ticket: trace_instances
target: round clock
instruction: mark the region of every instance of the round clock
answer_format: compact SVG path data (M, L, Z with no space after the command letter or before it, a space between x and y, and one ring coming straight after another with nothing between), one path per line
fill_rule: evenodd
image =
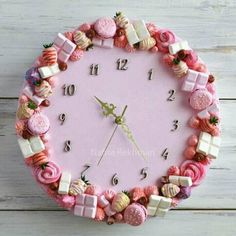
M18 141L26 162L31 168L36 179L50 195L62 206L70 210L76 215L91 218L100 221L106 220L110 224L116 222L125 222L132 225L140 225L150 216L164 216L169 209L176 206L181 199L188 198L193 187L198 185L204 177L211 160L218 156L220 141L218 100L215 93L214 78L208 71L205 65L193 50L189 47L188 42L180 39L171 31L140 20L131 21L120 12L114 18L103 17L92 23L85 23L73 31L57 35L52 44L45 45L42 54L26 73L24 86L19 101L16 126Z

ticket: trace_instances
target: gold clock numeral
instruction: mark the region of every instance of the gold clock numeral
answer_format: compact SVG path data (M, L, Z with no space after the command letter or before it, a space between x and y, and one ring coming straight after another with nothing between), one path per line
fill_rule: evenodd
M153 76L153 69L150 69L148 73L148 80L152 80Z
M140 179L142 180L146 178L147 178L148 174L147 169L148 171L148 167L146 167L142 169L140 173L143 177Z
M117 175L117 174L118 173L114 174L111 181L112 182L112 186L113 184L114 186L118 184L119 183L119 179Z
M97 64L92 64L90 67L90 75L95 75L96 77L99 73L99 65Z
M76 86L73 84L68 85L64 84L62 88L63 88L63 95L66 96L73 96L75 94L76 90Z
M81 173L81 176L83 176L86 171L92 166L88 164L86 164L85 166L84 164L84 169Z
M173 129L172 127L171 131L176 131L179 127L179 121L178 120L174 120L173 123Z
M71 142L72 141L68 140L65 142L64 151L67 152L71 151Z
M120 59L120 57L117 61L117 70L123 70L123 71L128 69L127 65L128 63L128 59Z
M66 115L63 113L61 113L58 118L61 122L61 125L63 125L63 123L64 123L66 119Z
M166 160L167 160L169 153L168 148L165 148L162 153L161 156Z
M172 89L168 91L169 95L167 99L167 101L174 101L175 100L175 96L176 92L174 89Z

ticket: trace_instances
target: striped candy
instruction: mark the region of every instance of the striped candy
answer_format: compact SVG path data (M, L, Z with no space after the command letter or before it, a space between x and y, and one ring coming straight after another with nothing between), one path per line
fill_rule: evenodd
M56 49L51 45L53 44L48 44L50 45L44 45L45 48L42 53L42 58L45 65L50 66L56 63L57 63L57 53Z

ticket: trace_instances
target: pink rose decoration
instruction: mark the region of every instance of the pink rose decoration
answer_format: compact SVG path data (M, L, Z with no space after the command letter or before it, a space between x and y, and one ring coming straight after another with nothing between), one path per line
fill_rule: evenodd
M154 37L156 40L158 49L162 52L168 53L169 51L168 47L170 46L168 45L175 43L176 40L175 37L174 33L169 30L165 29L161 29L163 30L159 30L154 36Z
M190 160L186 160L181 164L180 169L181 176L186 176L191 177L193 184L193 186L195 186L199 185L204 178L206 173L206 169L204 165L198 162Z
M195 52L192 50L186 50L185 53L186 56L183 60L190 68L193 67L198 60L198 56L197 56L196 52Z
M33 171L33 173L38 181L43 184L50 184L55 182L60 178L61 174L61 172L58 166L53 162L49 161L46 166L47 167L43 168L40 166L36 167Z

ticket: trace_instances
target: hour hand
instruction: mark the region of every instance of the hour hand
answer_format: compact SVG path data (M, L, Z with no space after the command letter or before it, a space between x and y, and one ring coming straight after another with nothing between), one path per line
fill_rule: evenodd
M94 96L95 100L99 103L103 111L103 115L107 116L106 117L110 115L114 116L116 119L117 115L114 112L114 111L116 108L116 106L115 105L111 103L109 104L106 102L104 102L96 96Z

